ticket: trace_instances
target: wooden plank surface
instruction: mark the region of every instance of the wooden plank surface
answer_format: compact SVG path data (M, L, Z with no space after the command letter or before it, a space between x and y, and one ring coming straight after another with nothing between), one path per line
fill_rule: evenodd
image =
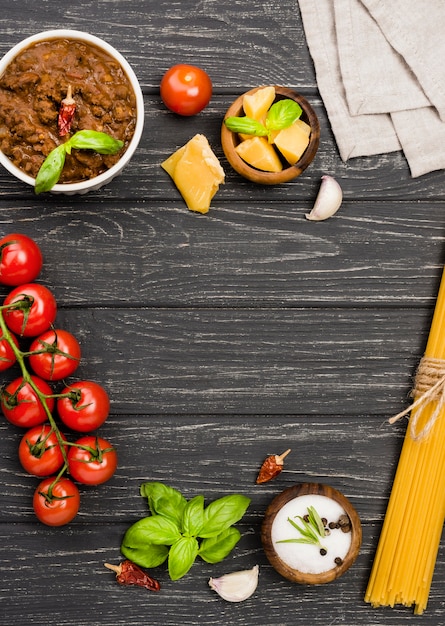
M363 599L407 422L389 426L386 418L407 406L413 376L425 345L444 261L444 196L443 171L412 179L401 152L341 162L317 86L296 0L171 2L150 0L46 2L0 0L0 55L24 37L49 28L67 27L95 33L119 49L133 66L144 91L146 124L141 144L129 167L105 189L82 197L34 196L31 190L0 170L0 234L18 230L36 238L43 250L46 262L39 280L52 289L59 304L57 323L77 335L83 348L82 377L97 380L110 391L111 416L100 432L117 446L120 468L106 485L83 489L79 516L69 526L51 530L35 521L31 497L38 480L26 475L16 458L21 431L1 420L0 561L0 624L21 626L212 625L396 626L420 621L406 608L371 609ZM243 537L233 553L217 566L198 561L181 581L171 582L163 565L153 573L163 585L159 594L118 586L103 562L119 562L121 537L130 524L148 513L138 488L146 480L160 480L182 491L187 498L202 492L208 501L229 493L242 492L253 501L239 526ZM363 525L363 546L356 564L343 578L322 587L302 587L283 580L269 565L261 548L260 527L267 504L281 489L303 481L328 483L343 492L357 508ZM295 88L312 101L321 123L321 145L313 164L299 179L275 188L258 187L240 178L226 163L219 141L221 120L230 103L247 88L262 84L281 84ZM197 132L205 133L226 171L226 180L206 216L191 214L159 163ZM176 62L192 62L208 70L215 86L211 105L195 118L179 118L165 110L159 96L159 81L164 71ZM242 604L227 604L208 588L208 578L260 564L260 584L255 595ZM323 173L337 177L345 196L341 211L329 221L315 225L303 218L314 202ZM426 626L445 625L445 558L440 548L428 609L421 619ZM255 485L255 476L264 457L293 448L279 479L262 487Z

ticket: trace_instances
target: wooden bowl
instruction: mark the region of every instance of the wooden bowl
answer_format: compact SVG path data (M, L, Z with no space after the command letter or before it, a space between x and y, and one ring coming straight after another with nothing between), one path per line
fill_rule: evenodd
M285 490L273 499L266 511L262 526L261 535L262 542L265 553L270 563L279 574L293 582L304 584L316 585L331 582L345 573L355 561L359 553L362 539L361 523L357 512L347 498L335 489L329 486L316 483L305 483L295 485ZM340 506L349 518L350 524L351 541L347 553L340 564L321 572L315 573L302 572L292 567L278 555L272 539L272 526L280 510L289 502L301 496L309 496L311 495L324 496L332 500Z
M223 121L221 132L221 141L223 150L227 159L234 170L244 177L253 182L266 185L274 185L287 182L299 176L308 166L312 161L317 151L319 145L320 129L318 118L308 101L302 96L293 90L279 86L275 86L276 97L275 101L282 99L289 98L297 102L303 110L301 119L311 126L310 142L299 161L294 165L290 165L283 159L284 169L280 172L265 172L252 167L239 156L235 149L240 141L238 134L228 130ZM247 92L236 99L226 112L224 119L233 116L243 116L243 99L246 94L251 95L263 87L257 87Z

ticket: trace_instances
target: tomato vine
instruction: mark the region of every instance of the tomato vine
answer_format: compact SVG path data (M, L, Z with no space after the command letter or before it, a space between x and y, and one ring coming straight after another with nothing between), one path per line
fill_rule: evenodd
M90 485L98 485L110 479L117 467L117 452L108 441L90 433L104 423L108 416L110 405L108 394L102 386L92 381L82 381L65 384L61 392L56 392L49 384L75 372L80 362L80 345L71 333L54 328L57 307L55 298L49 289L35 282L16 286L0 306L0 371L5 371L17 364L21 375L10 383L4 383L0 391L0 405L5 418L15 425L29 429L22 438L19 448L19 459L24 469L35 476L46 477L36 488L33 500L34 511L39 521L52 526L64 525L74 519L79 509L80 500L79 491L74 481ZM20 235L14 234L3 239L0 254L0 283L11 285L7 264L1 265L5 254L11 258ZM71 443L61 432L55 413L55 408L62 423L74 431L84 433L83 437ZM19 341L24 338L33 339L30 349L22 349ZM56 451L60 460L54 464L47 461ZM12 265L16 274L19 261L17 257ZM37 245L33 240L29 240L34 250ZM47 477L48 467L54 474ZM25 267L21 275L26 275Z

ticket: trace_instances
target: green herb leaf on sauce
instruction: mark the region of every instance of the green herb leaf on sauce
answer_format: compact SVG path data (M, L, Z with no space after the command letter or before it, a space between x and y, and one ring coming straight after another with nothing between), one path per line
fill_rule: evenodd
M70 138L69 143L71 148L80 149L90 149L101 154L114 154L120 150L123 146L123 141L114 139L114 138L107 134L102 132L89 130L82 130L77 132Z
M123 141L115 139L106 133L90 130L81 130L72 135L70 139L53 149L46 158L42 164L37 175L35 183L35 193L39 194L43 192L50 191L58 181L62 173L65 162L66 154L71 154L71 149L89 149L101 154L116 154L124 145Z
M49 190L58 182L64 166L66 154L65 144L61 144L51 151L49 155L48 155L40 168L35 181L35 193L38 194Z

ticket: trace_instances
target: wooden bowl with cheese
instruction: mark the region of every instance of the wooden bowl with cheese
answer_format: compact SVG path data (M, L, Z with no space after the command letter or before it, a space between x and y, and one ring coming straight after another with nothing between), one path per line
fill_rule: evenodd
M229 108L224 117L221 132L221 143L226 158L235 171L252 182L267 185L274 185L287 182L299 176L313 160L319 146L320 128L318 119L312 107L304 97L289 88L278 86L262 86L250 90L238 97ZM266 126L266 118L271 106L283 100L290 100L298 104L301 109L301 116L288 126L277 130L271 130L268 136L258 136L242 132L234 132L226 125L228 118L239 118L243 121L251 121Z

